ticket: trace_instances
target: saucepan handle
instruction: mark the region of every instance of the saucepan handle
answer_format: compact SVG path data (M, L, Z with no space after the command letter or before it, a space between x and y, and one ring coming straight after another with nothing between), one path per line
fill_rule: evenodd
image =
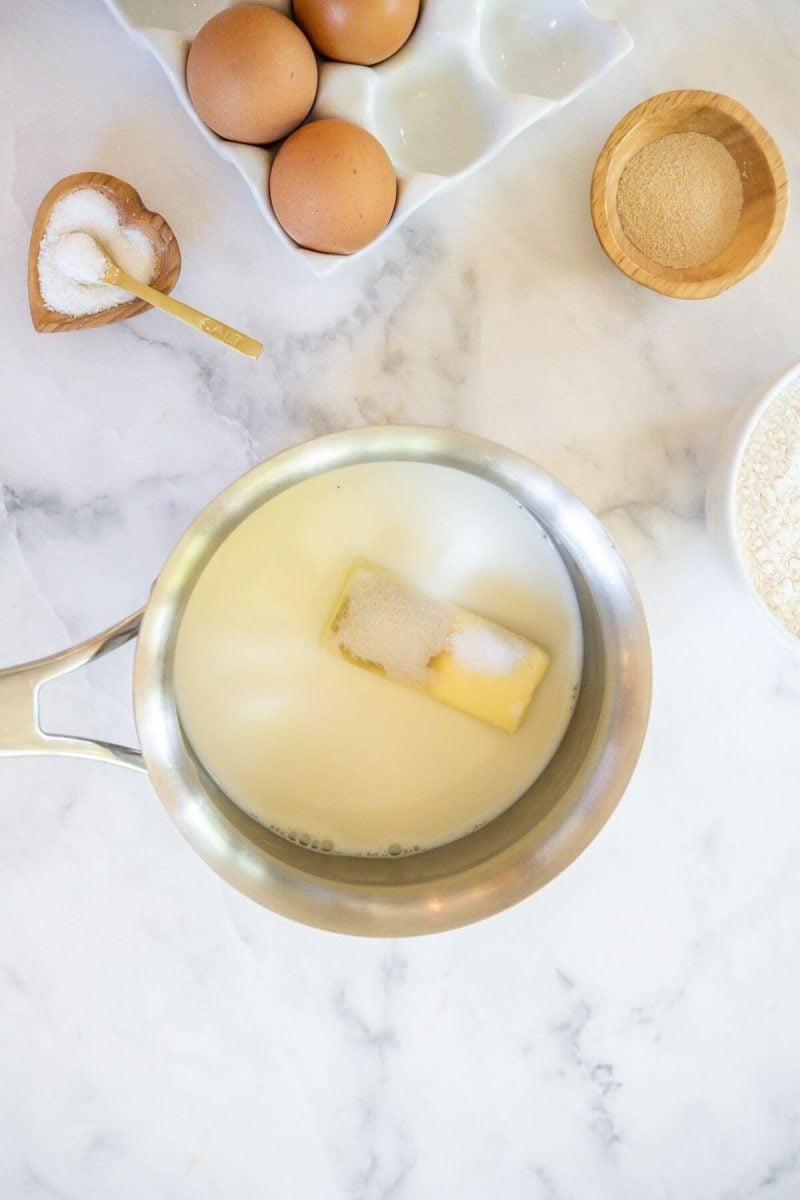
M145 770L144 760L139 750L87 738L65 737L44 732L39 725L39 688L48 681L71 671L100 657L133 639L138 633L144 610L142 609L109 629L75 646L46 658L0 670L0 756L51 754L95 759L135 769Z

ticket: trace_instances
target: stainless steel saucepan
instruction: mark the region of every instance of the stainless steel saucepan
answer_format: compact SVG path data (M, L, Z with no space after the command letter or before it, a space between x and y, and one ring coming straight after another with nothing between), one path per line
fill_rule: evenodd
M518 455L482 439L440 428L393 426L349 431L310 441L262 463L234 483L203 511L178 543L157 580L145 608L102 634L52 657L0 671L0 755L49 754L79 756L146 771L170 816L195 850L230 884L270 909L307 924L350 934L396 936L442 931L484 918L527 897L571 863L596 835L617 804L636 764L647 725L651 686L649 641L641 605L628 572L605 529L573 494L542 469ZM482 829L444 846L397 860L325 855L282 839L242 812L210 778L183 735L176 704L173 670L177 632L192 588L216 549L239 523L272 497L309 477L344 466L381 460L418 461L454 467L503 487L539 520L561 553L576 588L583 626L584 667L577 705L564 739L545 771L518 801ZM40 730L37 693L43 684L110 651L138 635L132 696L141 751L94 740L54 736Z

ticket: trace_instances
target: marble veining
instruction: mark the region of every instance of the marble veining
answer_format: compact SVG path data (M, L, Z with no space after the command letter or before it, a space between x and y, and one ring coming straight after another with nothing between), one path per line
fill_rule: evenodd
M565 874L517 909L456 933L395 944L334 937L287 923L232 892L182 842L145 778L73 761L4 760L0 766L0 1196L15 1200L237 1200L254 1196L314 1200L795 1200L800 1193L799 753L800 667L755 617L712 553L701 507L716 439L735 406L799 355L797 306L800 217L792 210L780 248L763 270L714 301L683 305L644 291L615 273L594 239L587 188L595 156L617 118L650 93L681 85L720 89L748 105L782 146L792 178L800 160L800 45L795 1L596 0L596 11L630 28L637 49L587 95L522 136L483 172L424 208L374 252L329 280L313 280L268 233L244 188L184 118L157 63L128 41L99 0L10 7L3 24L0 229L3 422L0 455L0 663L48 654L139 608L172 545L203 505L254 461L311 435L366 422L419 421L457 426L504 442L553 470L602 516L631 566L647 607L656 678L650 734L629 792L601 836ZM91 168L127 177L173 225L185 258L178 294L265 340L266 356L255 366L153 313L115 328L45 337L31 331L24 288L28 233L39 200L58 177ZM133 742L129 647L44 693L46 727Z

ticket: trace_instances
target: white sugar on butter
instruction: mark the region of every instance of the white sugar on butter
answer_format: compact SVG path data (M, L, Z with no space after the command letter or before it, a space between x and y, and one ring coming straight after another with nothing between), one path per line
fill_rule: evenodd
M52 208L40 246L37 263L40 291L44 305L50 310L72 316L95 314L130 300L130 295L121 289L96 282L98 266L97 250L85 240L77 241L68 235L87 234L105 249L116 264L135 278L149 284L155 275L157 264L155 249L151 238L140 229L122 226L116 204L107 196L95 188L85 187L66 193Z
M461 668L478 673L489 675L507 675L512 673L528 653L528 642L512 633L493 626L473 624L457 626L448 637L447 647Z

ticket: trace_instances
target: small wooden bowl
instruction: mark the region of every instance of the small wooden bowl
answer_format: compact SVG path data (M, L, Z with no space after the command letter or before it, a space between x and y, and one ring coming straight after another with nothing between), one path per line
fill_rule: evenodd
M152 240L159 264L151 286L164 293L169 293L177 282L181 267L180 251L174 234L164 218L146 208L136 190L124 181L110 175L94 172L83 172L66 177L53 186L42 201L35 218L31 236L28 260L28 289L31 317L36 331L45 333L92 328L127 319L151 308L150 304L136 298L95 314L71 317L46 308L41 297L38 273L38 259L40 244L52 210L57 201L70 192L82 188L91 187L107 196L117 207L122 225L140 229Z
M727 96L708 91L680 90L659 94L633 108L615 127L599 156L593 174L591 193L591 218L600 243L611 261L633 280L663 294L683 299L705 299L719 294L757 269L772 252L783 230L788 206L788 187L785 164L776 144L746 108ZM744 196L743 208L737 231L731 243L710 262L694 267L677 269L655 263L634 246L623 232L617 209L617 193L620 177L630 159L645 146L671 133L695 132L716 137L731 153L741 172Z

